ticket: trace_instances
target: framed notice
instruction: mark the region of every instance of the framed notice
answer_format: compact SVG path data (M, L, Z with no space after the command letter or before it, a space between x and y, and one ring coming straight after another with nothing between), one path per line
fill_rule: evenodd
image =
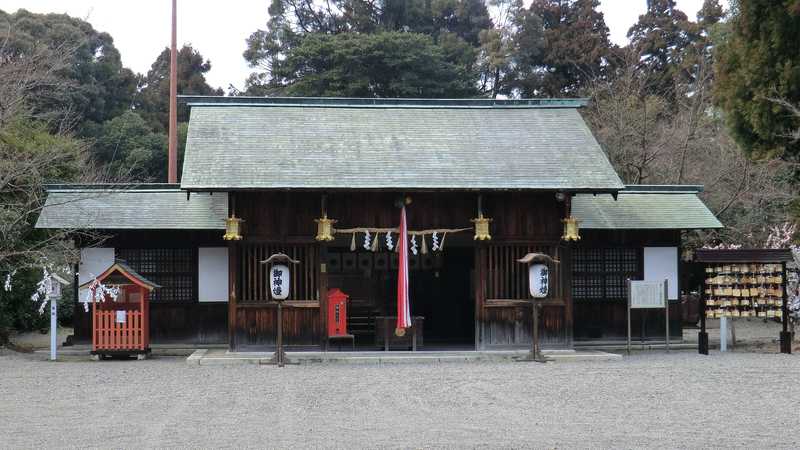
M665 292L665 282L637 281L630 281L630 308L634 309L647 308L665 308L666 303Z
M669 283L666 278L663 282L632 280L628 280L627 284L628 296L627 321L627 350L629 355L631 350L631 309L664 309L666 320L665 344L668 352L670 348L669 337L669 316L668 287Z

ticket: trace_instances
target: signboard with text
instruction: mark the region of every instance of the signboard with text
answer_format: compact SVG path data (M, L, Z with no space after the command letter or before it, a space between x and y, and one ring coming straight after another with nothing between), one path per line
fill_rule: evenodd
M657 282L652 281L630 280L627 281L628 293L627 326L627 350L629 355L631 351L631 310L636 309L663 309L665 314L665 347L668 352L670 348L669 335L669 304L667 299L668 287L668 279L663 281ZM642 316L642 344L644 348L644 316ZM647 313L643 310L642 314Z
M664 282L640 281L632 281L630 283L630 306L632 309L647 308L665 308L666 304Z

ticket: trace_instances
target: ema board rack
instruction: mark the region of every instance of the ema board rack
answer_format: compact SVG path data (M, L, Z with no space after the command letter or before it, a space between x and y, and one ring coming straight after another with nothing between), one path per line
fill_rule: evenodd
M747 318L751 317L764 318L782 318L783 312L783 297L786 278L782 264L728 264L712 265L705 268L706 275L704 292L706 300L706 307L705 314L706 318Z
M701 299L701 309L705 313L700 315L700 331L698 335L698 351L702 354L709 355L709 347L706 318L731 318L752 317L782 321L782 330L780 334L780 353L791 353L791 333L788 329L788 322L786 284L786 263L793 260L791 249L700 249L695 252L694 261L705 266L705 279Z

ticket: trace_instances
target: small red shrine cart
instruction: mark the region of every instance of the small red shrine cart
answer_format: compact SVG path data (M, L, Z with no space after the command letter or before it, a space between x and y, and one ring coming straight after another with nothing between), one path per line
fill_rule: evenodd
M118 261L97 278L81 286L91 290L92 308L92 355L123 356L138 355L141 359L150 352L149 341L149 297L152 290L160 286L146 279L121 262ZM105 294L101 302L95 297L96 290L101 287L97 284L118 289L117 299L112 298L110 294Z

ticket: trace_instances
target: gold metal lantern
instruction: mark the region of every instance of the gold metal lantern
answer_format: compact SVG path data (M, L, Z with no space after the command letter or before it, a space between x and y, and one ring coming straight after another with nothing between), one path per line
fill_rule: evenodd
M241 223L244 219L238 218L234 215L231 215L231 217L227 218L225 222L225 227L226 231L222 238L225 240L235 240L237 241L242 239L241 230Z
M581 239L579 233L579 222L581 221L574 217L571 216L567 218L561 220L564 225L564 230L562 240L567 241L577 241Z
M316 241L328 242L334 240L333 231L332 225L337 222L335 219L329 219L325 213L322 218L317 219L313 220L317 223L317 229L318 229L316 237L315 236Z
M484 217L482 213L479 213L479 217L471 220L475 225L475 233L474 240L492 240L489 229L489 224L493 219Z

